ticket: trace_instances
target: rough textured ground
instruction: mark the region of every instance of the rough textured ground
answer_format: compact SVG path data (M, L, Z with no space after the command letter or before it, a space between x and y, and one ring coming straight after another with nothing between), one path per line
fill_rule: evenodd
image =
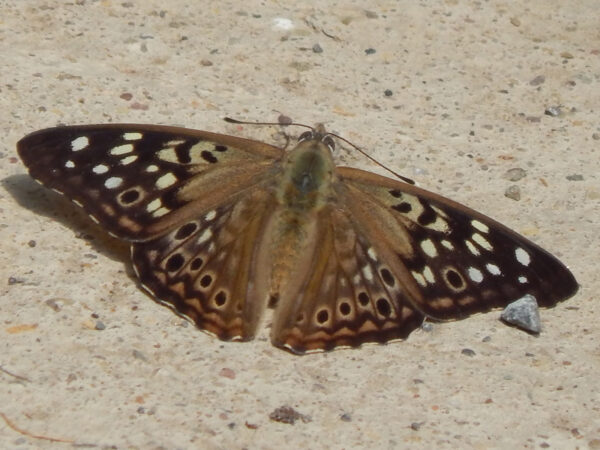
M2 142L0 149L0 235L2 250L0 268L0 448L70 448L74 443L117 448L549 448L600 448L598 249L600 188L599 171L600 40L597 1L468 2L457 0L442 2L384 1L327 3L309 0L298 3L263 1L77 1L0 0L0 99ZM279 129L229 125L220 120L226 115L255 120L276 120L280 113L307 123L321 122L420 184L491 215L550 250L570 266L582 286L577 296L553 309L542 311L543 331L538 338L500 324L498 311L414 332L406 342L297 358L272 347L264 337L248 344L224 343L204 334L151 300L136 286L125 247L108 238L74 207L31 181L15 154L15 142L29 131L59 124L130 122L173 124L281 142ZM269 415L286 404L302 415L293 425L271 420ZM355 153L344 149L338 154L339 162L377 171ZM518 202L503 195L511 185L521 190ZM562 115L544 115L545 109L561 106ZM524 169L525 176L514 182L506 177L523 172L510 169Z

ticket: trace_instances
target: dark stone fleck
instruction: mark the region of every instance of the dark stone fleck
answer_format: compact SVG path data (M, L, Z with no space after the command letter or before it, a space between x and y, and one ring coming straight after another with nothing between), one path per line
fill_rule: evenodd
M472 357L476 355L475 351L472 351L474 350L468 348L464 348L463 350L462 348L461 354L467 356Z
M376 53L376 50L372 48L367 48L365 51L366 55L370 55Z
M541 75L538 75L529 82L530 85L534 86L538 86L544 83L545 81L545 76Z
M551 106L547 108L546 108L543 114L553 117L558 117L562 115L562 110L561 106Z
M289 406L283 406L276 409L269 415L270 420L277 422L293 425L297 420L301 420L303 423L307 423L311 421L311 418L298 412Z
M415 431L419 431L424 422L412 422L410 428Z
M580 174L572 174L574 175L570 175L566 176L566 179L570 181L583 181L583 176Z

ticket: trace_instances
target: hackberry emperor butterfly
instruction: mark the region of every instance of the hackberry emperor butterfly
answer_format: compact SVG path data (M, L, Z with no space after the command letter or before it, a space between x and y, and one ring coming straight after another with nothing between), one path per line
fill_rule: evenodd
M155 298L194 322L200 328L224 340L252 340L268 302L274 307L271 334L272 344L299 353L405 338L427 318L455 319L505 305L526 294L534 295L541 306L551 306L573 295L579 287L569 270L552 255L495 221L460 204L405 183L360 170L335 166L332 158L333 142L322 126L303 134L291 153L258 141L188 129L147 125L115 124L51 128L30 134L18 142L18 152L33 178L83 207L92 218L114 236L131 242L133 266L142 284Z

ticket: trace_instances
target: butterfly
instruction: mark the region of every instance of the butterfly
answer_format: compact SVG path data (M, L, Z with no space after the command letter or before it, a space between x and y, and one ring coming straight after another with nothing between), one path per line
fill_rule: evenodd
M33 179L72 200L113 236L131 243L131 262L142 286L159 302L167 305L205 331L223 340L249 341L256 335L267 307L273 309L270 334L273 345L300 354L405 338L426 319L450 320L504 306L527 294L534 296L541 306L549 307L574 295L579 287L572 273L554 256L503 225L456 202L404 182L353 168L335 166L333 159L334 141L321 125L302 134L291 152L259 141L203 131L154 125L111 124L55 127L31 133L17 143L18 152Z

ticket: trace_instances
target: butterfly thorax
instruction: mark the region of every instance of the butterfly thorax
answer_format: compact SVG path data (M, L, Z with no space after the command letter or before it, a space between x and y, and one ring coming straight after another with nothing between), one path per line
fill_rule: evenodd
M283 207L292 209L305 210L322 207L324 202L330 194L334 165L329 149L320 142L310 140L299 144L296 148L289 153L283 163L284 169L283 182L279 187L278 200Z
M273 231L269 251L272 256L271 263L271 293L280 294L280 290L289 284L291 274L298 275L298 270L304 267L308 270L315 249L318 223L320 214L327 205L331 203L334 195L332 186L334 182L334 164L330 149L318 139L311 139L299 143L286 157L283 162L282 182L278 184L276 194L278 205L270 225Z

